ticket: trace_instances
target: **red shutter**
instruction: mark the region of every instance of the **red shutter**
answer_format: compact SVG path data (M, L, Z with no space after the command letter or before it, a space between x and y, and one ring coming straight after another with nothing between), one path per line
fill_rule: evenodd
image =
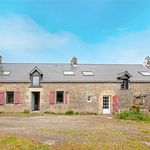
M5 92L0 92L0 105L4 105Z
M117 96L113 96L113 109L114 113L118 112L118 97Z
M64 103L67 104L69 103L69 92L67 90L64 95Z
M55 91L51 91L50 94L50 105L54 105L56 100L55 93Z
M15 104L19 104L20 102L20 93L21 92L17 91L13 94L15 94L14 99L15 97Z

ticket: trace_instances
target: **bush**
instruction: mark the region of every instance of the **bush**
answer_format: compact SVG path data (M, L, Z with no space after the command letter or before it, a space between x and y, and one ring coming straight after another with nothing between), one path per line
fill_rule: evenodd
M49 115L52 114L57 114L55 112L47 111L46 111L43 113Z
M29 114L30 113L29 109L24 109L24 114Z
M79 112L75 112L75 115L80 115L80 113Z
M68 110L68 111L64 113L67 115L73 115L74 113L74 111L72 110Z
M75 115L97 115L97 113L89 112L75 112Z
M121 112L116 114L116 118L121 119L133 120L144 121L149 121L150 123L150 115L148 114L143 113L136 110L137 109L132 109L130 110L125 110Z

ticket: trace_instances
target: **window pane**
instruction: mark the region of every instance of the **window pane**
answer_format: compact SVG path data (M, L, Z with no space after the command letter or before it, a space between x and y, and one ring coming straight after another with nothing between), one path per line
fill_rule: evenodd
M14 92L6 92L7 101L6 102L7 104L12 103L14 103Z
M109 97L108 96L104 96L103 99L103 109L109 109Z
M71 75L69 76L74 75L76 74L72 71L64 71L64 75Z
M94 76L94 73L91 71L84 71L82 72L84 76Z
M40 81L39 83L39 77L38 76L34 76L33 79L33 86L39 86Z
M4 71L4 75L10 75L10 72L8 71Z
M57 103L63 103L64 99L63 101L64 97L64 92L62 91L57 91Z
M128 89L128 85L129 81L126 79L124 79L121 83L121 89Z

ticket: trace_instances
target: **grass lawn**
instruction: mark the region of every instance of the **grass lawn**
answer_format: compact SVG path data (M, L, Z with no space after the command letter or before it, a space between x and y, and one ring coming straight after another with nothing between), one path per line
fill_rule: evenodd
M0 149L3 150L49 150L49 146L36 142L38 141L31 140L31 139L20 136L10 135L0 135Z

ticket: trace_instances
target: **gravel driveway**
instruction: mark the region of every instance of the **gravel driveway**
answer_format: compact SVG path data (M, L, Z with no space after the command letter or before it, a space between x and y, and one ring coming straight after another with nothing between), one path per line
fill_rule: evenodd
M141 122L128 121L124 121L115 119L112 118L112 116L96 115L78 115L74 116L56 115L50 115L48 116L9 116L3 117L5 116L0 116L0 133L10 134L15 135L19 135L31 138L47 144L55 144L64 142L69 141L83 142L83 141L94 137L98 139L99 141L103 142L107 142L107 140L111 142L120 142L122 145L125 140L129 145L130 143L131 142L127 140L129 139L133 139L140 144L145 147L149 147L150 139L150 124Z

